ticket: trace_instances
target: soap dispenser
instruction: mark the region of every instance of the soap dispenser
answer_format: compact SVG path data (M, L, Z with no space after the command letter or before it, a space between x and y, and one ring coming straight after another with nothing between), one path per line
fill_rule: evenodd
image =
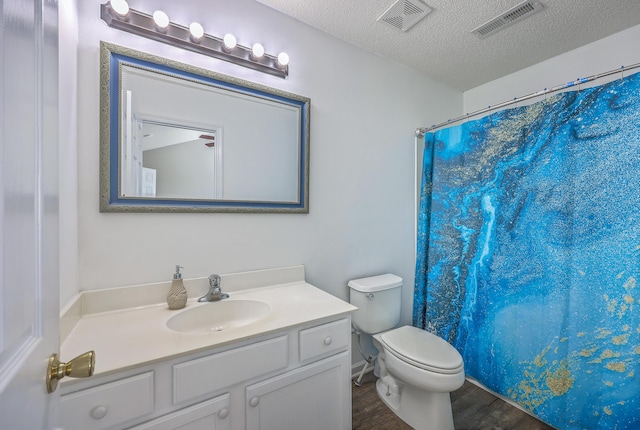
M167 296L167 302L169 309L174 310L181 309L185 307L187 300L187 292L185 288L180 270L183 266L176 265L176 271L173 277L172 283Z

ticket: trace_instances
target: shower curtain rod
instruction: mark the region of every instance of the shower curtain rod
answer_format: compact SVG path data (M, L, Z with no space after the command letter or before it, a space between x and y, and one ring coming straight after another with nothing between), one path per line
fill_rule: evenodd
M533 98L552 93L581 84L626 71L640 68L640 62L629 66L621 66L620 68L582 78L550 88L546 88L540 91L519 97L494 105L448 120L444 122L427 127L417 128L415 133L417 137L423 137L426 133L452 124L472 117L523 101Z

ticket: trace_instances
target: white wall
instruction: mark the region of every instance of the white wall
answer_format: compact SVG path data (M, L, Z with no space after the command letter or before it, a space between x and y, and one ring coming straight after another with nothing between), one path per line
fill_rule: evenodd
M157 171L156 184L156 197L206 199L215 198L215 148L205 146L201 140L188 141L149 150L143 152L143 166Z
M464 93L464 112L471 112L518 97L533 93L581 78L620 68L622 66L629 66L640 62L640 50L638 46L640 39L640 25L628 29L517 72L469 90ZM607 82L605 78L592 82L592 85L600 85ZM621 77L617 75L608 80Z
M414 129L461 114L462 94L407 68L340 41L251 0L193 0L187 3L165 0L150 2L130 0L130 7L152 13L151 8L163 8L173 21L188 24L197 18L211 34L235 33L240 44L247 45L260 39L268 52L287 51L291 57L290 76L284 80L114 30L98 19L101 0L78 1L79 26L78 65L78 209L79 228L77 286L63 285L62 297L70 298L77 290L105 288L170 279L175 264L183 265L186 278L265 268L305 264L308 281L343 299L348 299L347 280L391 271L404 278L403 320L410 321L414 271ZM235 76L311 98L310 209L309 215L249 214L100 214L98 208L99 124L99 40L122 45Z

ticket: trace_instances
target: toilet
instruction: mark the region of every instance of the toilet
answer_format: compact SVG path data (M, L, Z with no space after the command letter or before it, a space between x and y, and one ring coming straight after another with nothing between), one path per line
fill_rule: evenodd
M395 328L400 320L402 278L391 273L348 281L350 292L350 302L359 308L352 316L353 325L358 331L372 335L374 344L378 351L377 363L378 375L376 386L378 396L398 417L417 430L454 430L450 396L450 392L460 388L465 380L463 360L458 351L446 341L433 334L412 326L403 326Z

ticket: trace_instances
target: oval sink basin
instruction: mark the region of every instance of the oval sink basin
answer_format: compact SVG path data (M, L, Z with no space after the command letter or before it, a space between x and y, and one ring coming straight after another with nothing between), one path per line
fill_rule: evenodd
M203 332L201 333L226 331L251 324L267 316L271 308L269 305L263 302L251 300L234 300L224 301L204 303L192 308L180 312L167 320L167 327L172 330L180 332Z

